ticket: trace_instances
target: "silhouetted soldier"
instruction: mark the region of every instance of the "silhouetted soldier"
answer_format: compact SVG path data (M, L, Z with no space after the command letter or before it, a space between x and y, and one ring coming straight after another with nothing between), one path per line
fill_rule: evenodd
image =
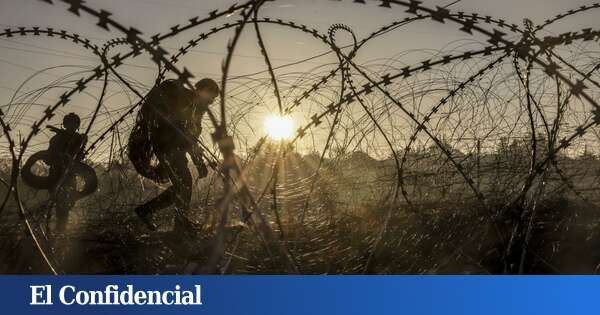
M189 210L192 192L192 177L189 169L186 154L189 154L197 168L200 177L205 177L208 172L203 160L203 150L196 144L201 132L201 123L202 117L219 93L219 87L215 81L205 78L195 84L195 91L191 91L175 80L167 80L151 91L141 111L141 119L137 122L147 135L151 149L160 163L157 172L164 173L172 185L158 196L135 209L136 213L151 230L155 230L156 226L152 221L152 216L155 211L174 204L179 214L176 218L175 225L176 230L183 229L188 232L192 225L189 215ZM130 157L136 165L135 157L144 156L148 152L130 152ZM129 150L149 150L148 145L135 148L130 137ZM138 162L136 168L140 174L147 177L148 167L140 167Z
M63 119L63 130L55 127L48 127L57 134L51 138L45 161L49 166L49 178L57 179L50 189L50 193L53 198L50 201L56 210L57 224L56 223L57 231L63 232L68 221L69 213L77 201L77 186L74 169L75 162L80 162L83 158L82 149L87 140L86 136L78 133L77 131L80 125L80 117L74 113L69 113Z

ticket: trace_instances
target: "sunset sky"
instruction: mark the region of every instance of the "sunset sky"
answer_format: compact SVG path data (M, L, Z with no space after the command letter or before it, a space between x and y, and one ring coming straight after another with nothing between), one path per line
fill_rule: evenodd
M73 75L70 80L76 80L98 64L99 60L93 54L70 42L41 38L0 37L0 106L10 103L15 91L19 90L18 96L27 91L45 86L64 76ZM400 6L392 9L381 8L374 4L355 4L350 1L318 0L279 0L265 5L260 12L260 17L272 17L308 25L324 33L333 23L342 23L351 27L360 39L382 26L409 16ZM427 20L404 28L402 32L391 32L369 43L357 56L358 63L373 63L383 58L396 58L406 65L417 62L440 50L460 51L472 48L487 39L458 31L458 26L452 23L440 24ZM98 10L102 9L112 12L114 19L125 25L134 27L142 31L145 39L156 33L164 33L172 26L186 23L189 18L207 16L213 9L224 9L236 2L224 0L180 0L176 1L158 0L88 0L86 4ZM123 36L116 31L106 32L95 25L95 19L85 14L80 18L68 12L65 4L50 5L37 0L0 0L0 28L40 26L76 32L100 45L110 39ZM587 0L463 0L449 7L450 11L476 12L481 15L490 15L521 26L524 17L541 24L544 19L591 2ZM328 47L310 36L276 26L264 26L262 30L274 67L305 59L329 51ZM194 49L178 65L187 67L197 77L211 77L219 81L226 44L232 34L230 30L220 33ZM241 76L266 70L252 27L248 26L236 51L230 76ZM138 83L141 90L151 85L156 76L156 67L146 55L127 61L121 71ZM41 106L32 106L21 113L14 104L8 112L16 119L11 123L20 127L29 126L34 119L65 90L58 89L45 92L37 101ZM294 73L325 73L338 61L332 52L321 57L276 71L278 75L294 77ZM578 30L588 27L595 29L599 27L597 9L574 18L568 18L545 30L544 35ZM214 26L237 20L237 15L223 18L165 42L161 45L170 52L174 52L192 38ZM119 92L118 85L111 85L108 90L115 94L107 101L107 111L114 110L117 114L134 101L135 95ZM81 96L74 100L72 109L86 118L94 109L94 97ZM274 110L273 104L248 115L256 120ZM424 1L424 5L431 7L448 5L454 1ZM109 112L99 115L99 123L106 125L111 120ZM102 84L97 81L88 92L97 96ZM47 69L43 73L30 77L41 69ZM246 128L253 128L251 120ZM125 48L115 52L127 52ZM264 73L258 77L266 78ZM343 37L339 41L349 40Z

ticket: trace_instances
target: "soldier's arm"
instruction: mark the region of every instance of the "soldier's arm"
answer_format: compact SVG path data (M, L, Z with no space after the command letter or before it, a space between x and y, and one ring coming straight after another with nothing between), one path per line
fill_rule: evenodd
M193 162L197 169L200 178L206 177L208 173L208 170L205 163L203 158L204 156L204 150L197 144L192 145L192 149L188 152L191 157Z

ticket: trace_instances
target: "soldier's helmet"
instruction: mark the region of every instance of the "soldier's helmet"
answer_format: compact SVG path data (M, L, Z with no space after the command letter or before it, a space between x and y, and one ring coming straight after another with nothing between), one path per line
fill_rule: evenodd
M63 119L63 124L64 128L71 131L75 131L79 128L80 124L80 118L77 114L73 113L68 113L70 114L65 115Z

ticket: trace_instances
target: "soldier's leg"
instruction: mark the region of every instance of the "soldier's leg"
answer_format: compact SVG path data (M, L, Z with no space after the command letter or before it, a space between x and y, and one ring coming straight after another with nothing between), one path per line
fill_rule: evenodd
M159 195L151 200L135 209L135 211L151 230L157 229L151 221L151 216L155 211L174 204L178 207L179 211L187 212L188 205L191 198L191 189L192 181L191 174L187 166L187 159L184 152L176 151L158 155L160 162L166 169L172 185Z
M67 222L68 224L69 214L71 210L74 206L76 202L75 194L76 190L76 182L74 177L70 177L63 182L62 186L57 189L56 201L55 206L57 219L56 224L57 232L62 233L66 230Z
M193 182L191 173L188 167L188 161L184 152L177 151L169 156L168 166L169 170L169 177L173 185L174 199L175 204L180 211L187 212L191 201L192 187Z
M58 199L55 205L56 213L56 231L59 233L64 233L68 221L70 208L69 210L69 203L65 200L62 199L62 196L57 196Z
M174 203L175 197L174 187L170 186L156 197L150 200L144 204L136 208L136 212L141 215L151 215L155 213L155 211L168 207Z
M136 213L141 216L148 216L152 215L156 211L165 208L171 205L175 202L175 193L173 185L171 185L164 191L154 198L150 200L144 204L139 206L135 209ZM169 159L166 154L156 154L162 166L167 168L168 174L171 174ZM171 177L171 175L168 176Z
M184 153L180 153L171 157L170 164L172 172L170 172L175 195L175 203L178 213L175 219L175 230L181 231L182 230L190 230L192 226L190 218L190 205L192 193L192 188L193 182L191 173L188 167L188 161Z
M55 227L58 231L60 228L58 222L58 216L59 208L62 208L63 195L63 191L57 182L53 182L52 187L49 191L49 199L46 206L47 211L46 216L46 228L50 230L50 224L53 216L55 215L57 218L57 222ZM63 171L63 167L58 164L52 164L49 169L49 177L55 180L59 180L61 178Z

